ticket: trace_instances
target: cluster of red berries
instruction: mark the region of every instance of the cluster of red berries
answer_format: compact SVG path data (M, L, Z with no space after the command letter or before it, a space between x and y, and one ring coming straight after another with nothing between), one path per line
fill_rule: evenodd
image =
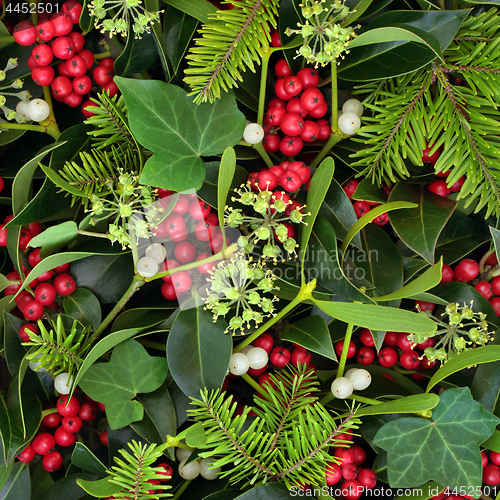
M383 343L384 347L377 354L373 348L375 344L370 330L366 329L361 329L359 336L359 340L362 345L358 348L352 339L349 344L347 358L350 359L355 357L357 363L364 365L371 365L377 356L378 363L383 367L390 368L399 362L404 369L412 370L421 369L431 369L436 365L436 361L429 361L427 357L419 358L423 356L423 349L434 346L435 340L431 337L421 344L411 344L407 337L408 333L386 332ZM344 344L344 339L335 344L336 353L340 358ZM412 373L411 377L419 381L425 377L417 373ZM391 378L390 375L386 374L387 378Z
M168 248L167 257L161 265L160 272L173 269L183 265L208 258L222 250L223 237L219 227L217 215L208 204L201 200L194 194L190 195L180 194L169 216L157 226L152 229L152 232L158 240L168 240L163 244ZM211 262L185 271L181 271L162 278L164 282L161 288L162 295L168 300L174 300L191 289L194 274L197 273L206 278L217 262ZM168 200L173 192L167 190L157 189L161 200ZM164 201L165 207L168 206L168 201Z
M303 161L283 161L278 165L274 165L269 168L263 168L258 172L254 172L249 175L247 181L254 192L265 191L274 191L279 186L289 193L296 192L304 186L308 189L311 176L310 168ZM299 203L295 201L288 205L285 214L288 215L294 210L301 207Z
M77 434L82 427L84 421L89 422L96 418L99 410L105 411L104 404L95 402L85 394L82 404L77 397L73 395L68 401L68 395L59 396L56 405L56 411L48 414L43 418L39 431L31 443L27 445L18 457L21 462L29 463L37 454L43 457L42 461L44 469L50 472L54 472L62 468L63 460L61 453L54 449L56 445L63 447L70 447L76 442ZM107 446L107 430L99 434L101 442Z
M343 188L348 197L352 200L353 207L357 217L359 218L381 203L367 201L357 200L357 201L353 199L356 189L359 185L359 181L352 179L343 184ZM372 222L380 226L386 225L389 221L388 215L386 212L376 217ZM391 189L385 184L382 186L387 197L389 196Z
M319 80L319 74L312 68L302 68L295 77L286 61L283 57L274 65L274 72L277 78L274 89L276 96L269 103L263 123L264 133L263 144L265 151L273 153L279 150L284 156L293 157L302 151L304 142L312 143L329 139L331 128L329 121L321 118L328 112L328 106L321 91L317 87Z
M500 484L500 453L494 451L488 450L481 451L483 474L483 482L491 486Z
M14 26L13 35L15 40L19 45L28 46L34 44L38 38L39 43L34 47L28 61L33 81L38 85L43 86L51 85L51 92L54 99L65 103L71 107L78 107L82 102L83 96L92 90L92 79L86 74L94 64L94 56L91 51L83 48L85 40L82 34L72 30L79 22L83 6L77 0L68 0L62 6L62 10L52 15L42 13L36 27L29 21L23 21ZM95 82L101 86L101 91L108 91L111 96L118 94L118 88L114 82L112 73L114 62L112 58L104 58L92 73ZM55 56L62 61L57 66L58 76L56 76L52 63ZM85 116L93 116L88 111L84 111L86 106L94 104L87 99L83 105L82 110Z
M436 176L438 179L430 183L427 187L428 190L438 195L446 197L450 196L451 193L460 191L465 181L465 176L460 177L456 182L449 187L446 180L451 171L437 173ZM438 148L435 152L431 154L432 147L428 143L423 151L422 159L424 163L428 163L433 166L434 166L443 150L442 146Z

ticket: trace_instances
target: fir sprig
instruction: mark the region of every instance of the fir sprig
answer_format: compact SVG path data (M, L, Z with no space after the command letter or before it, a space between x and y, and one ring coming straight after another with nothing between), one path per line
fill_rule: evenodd
M255 63L260 64L262 57L262 48L269 45L271 27L276 29L279 0L241 0L233 10L220 10L210 16L211 22L205 25L198 31L203 37L195 39L195 44L186 56L189 66L185 71L188 76L184 80L192 89L191 95L196 95L194 100L197 104L204 102L213 102L221 96L221 90L226 91L231 88L239 86L237 82L243 80L241 73L249 69L255 73ZM228 0L224 3L233 3Z
M313 372L301 367L282 371L271 378L273 386L268 386L271 401L255 398L257 416L243 432L243 430L250 408L246 407L241 415L235 415L237 404L218 391L202 391L201 398L192 401L199 408L188 410L189 415L202 424L207 435L207 443L199 447L199 456L213 459L213 468L222 467L221 477L229 477L230 483L245 482L243 487L275 481L283 482L289 487L304 484L318 485L324 480L327 463L336 461L329 452L331 447L342 446L343 442L334 438L349 428L356 428L359 420L353 417L354 411L342 422L337 423L338 415L332 415L312 394L316 391L318 383Z

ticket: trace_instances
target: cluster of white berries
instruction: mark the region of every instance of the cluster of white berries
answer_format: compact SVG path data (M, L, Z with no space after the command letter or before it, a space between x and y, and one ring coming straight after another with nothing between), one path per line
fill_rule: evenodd
M145 256L139 259L136 264L137 272L142 276L147 278L152 277L158 273L159 265L165 261L166 257L166 249L162 244L158 243L152 243L147 247L145 252Z
M344 376L336 378L331 385L331 393L338 399L345 399L352 395L354 390L365 390L371 383L371 376L369 372L364 369L352 368L347 371Z
M41 99L34 99L29 101L25 100L21 100L17 105L16 109L16 113L20 115L25 117L26 121L33 121L40 122L44 121L48 117L50 113L50 109L48 104L45 100Z
M230 359L229 368L229 372L234 375L240 376L246 373L249 368L256 369L261 369L268 364L268 353L262 348L258 347L254 347L250 344L244 348L243 348L241 352L233 354Z
M180 476L186 480L193 480L199 475L208 480L213 480L217 478L220 472L221 468L212 468L213 459L207 458L199 460L193 460L187 464L186 463L192 453L191 451L181 448L176 448L176 457L180 462L178 470Z
M348 99L344 104L342 108L342 113L338 117L338 124L339 130L343 133L347 135L352 135L356 133L356 130L360 128L361 124L360 118L362 115L364 110L363 105L359 100L355 99Z

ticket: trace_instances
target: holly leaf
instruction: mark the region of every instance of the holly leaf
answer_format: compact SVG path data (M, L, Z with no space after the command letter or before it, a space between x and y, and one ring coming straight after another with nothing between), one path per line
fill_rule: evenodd
M111 359L108 363L98 363L89 368L79 383L84 392L93 399L106 405L106 412L109 425L111 429L118 429L143 418L144 408L140 402L131 400L139 393L147 393L152 392L159 388L165 380L168 371L166 358L151 357L143 346L134 340L129 339L116 346L112 352Z
M440 397L440 401L433 411L432 420L421 418L399 418L384 425L376 434L373 443L388 452L388 477L391 487L404 488L418 486L432 480L443 485L451 485L455 488L479 488L482 483L482 473L481 458L479 446L492 435L500 419L483 409L479 403L473 400L469 388L461 387L444 391Z
M124 96L129 114L129 121L132 132L141 144L155 153L147 160L140 178L140 183L179 191L201 188L205 175L205 165L201 156L214 156L235 145L241 139L245 126L245 116L239 111L233 93L226 91L216 103L196 105L183 89L175 85L153 80L138 80L116 77L115 80Z

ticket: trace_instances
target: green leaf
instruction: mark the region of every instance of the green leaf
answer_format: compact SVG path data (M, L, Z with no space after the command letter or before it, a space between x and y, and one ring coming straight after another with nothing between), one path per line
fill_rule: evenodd
M95 481L90 481L81 479L77 479L76 483L86 492L94 497L101 498L105 498L113 495L117 493L121 490L121 486L117 485L113 483L109 482L107 478Z
M402 200L410 201L416 204L418 208L410 208L389 214L389 219L397 234L406 245L424 258L428 263L433 264L436 245L439 235L456 207L456 202L430 192L422 186L417 186L400 182L392 190L388 199L392 202Z
M497 259L500 254L500 231L497 229L491 226L489 227L492 238L492 239L497 257Z
M476 290L471 286L465 283L458 282L452 281L454 282L442 282L430 291L431 294L443 299L448 303L458 303L462 304L466 303L475 312L481 312L487 315L487 320L497 326L500 326L500 319L496 314L490 303Z
M87 328L91 328L93 330L97 329L101 322L101 309L99 301L95 295L90 291L84 288L79 287L70 295L64 297L63 303L63 307L66 313L79 321Z
M168 56L173 68L173 75L177 73L180 64L198 25L198 21L194 18L171 5L167 5L165 12L165 19L169 21L164 23L163 32L163 37L166 47Z
M465 351L451 359L440 367L434 374L427 385L426 392L428 392L441 381L456 372L479 364L488 363L500 360L500 345L487 345Z
M269 483L267 484L259 485L253 488L249 491L241 495L236 497L235 500L290 500L291 493L285 485L281 483Z
M385 301L410 297L417 294L422 293L436 286L440 283L442 276L441 272L443 263L441 258L440 262L426 270L426 271L408 284L399 290L391 293L387 295L375 298L376 301Z
M373 219L386 212L390 212L396 210L401 210L417 206L413 203L404 201L399 201L382 204L372 209L361 217L356 222L350 229L342 243L341 254L344 255L351 241L357 233L370 223Z
M415 258L409 258L403 256L402 258L404 274L404 281L405 283L410 280L413 276L423 269L429 266L428 262L424 261L423 259Z
M333 158L327 157L321 163L311 179L307 197L306 205L310 215L306 218L307 225L303 228L301 240L300 244L299 257L301 264L301 272L303 276L305 254L313 228L315 221L332 181L334 170L334 163Z
M388 475L390 486L402 488L418 486L428 481L433 480L442 485L452 485L457 488L480 487L482 483L481 457L479 447L493 432L500 419L485 411L480 404L473 400L467 387L445 390L441 395L439 403L433 411L432 420L420 418L399 418L384 425L375 436L374 443L388 452Z
M369 202L384 203L387 201L387 196L382 188L377 186L373 184L370 178L364 178L359 184L354 192L353 199L365 201Z
M210 21L208 14L214 13L217 11L217 7L213 6L211 3L206 0L191 0L187 2L183 0L166 0L167 4L172 6L194 18L203 23L206 24Z
M313 299L313 302L323 311L336 319L348 323L352 323L360 327L376 330L415 333L430 333L436 330L436 325L431 319L424 315L400 309L375 305L340 302L332 302L320 301Z
M197 447L205 445L207 441L207 435L202 423L200 422L189 427L188 431L187 431L185 439L187 445L193 447Z
M344 240L350 228L355 224L358 219L354 211L352 203L338 182L333 178L318 215L328 220L333 227L337 236L340 240ZM362 247L359 234L356 234L352 240L352 244L358 248Z
M115 81L124 95L129 114L129 123L134 136L142 145L155 153L146 163L140 179L141 183L178 191L201 188L204 177L204 163L200 156L212 156L221 153L228 147L233 146L241 139L245 125L245 116L238 110L234 96L231 92L223 93L222 98L213 104L196 105L182 88L159 81L147 80L132 80L116 77Z
M225 232L224 216L227 199L234 177L236 165L236 156L233 148L229 147L224 152L222 156L219 171L217 197L217 206L219 223L222 233L224 242L226 241Z
M426 45L434 53L437 58L443 59L441 49L438 40L433 36L428 34L423 31L405 24L401 24L397 27L382 27L366 31L351 41L348 46L349 50L357 47L387 42L403 41L408 42L415 42Z
M488 450L492 450L498 453L500 453L500 431L496 430L495 430L491 437L483 443L482 442L482 447L483 447Z
M359 417L369 415L373 415L399 413L411 413L420 412L433 409L439 402L439 396L436 394L416 394L375 405L366 406L356 411L356 416Z
M333 360L338 361L333 347L332 342L328 328L324 319L317 315L311 315L286 326L281 336L282 340L296 343L309 350Z
M79 25L81 29L83 32L87 32L92 30L94 25L94 17L90 15L90 12L88 6L88 0L84 0L83 5L82 13L80 17Z
M224 333L227 325L221 318L214 324L212 315L201 306L182 311L178 315L169 334L167 344L167 357L169 364L169 369L172 377L184 394L191 397L199 397L199 391L205 387L209 390L219 388L224 380L232 352L232 337Z
M162 443L166 441L166 435L176 435L177 425L176 409L170 394L166 386L162 385L158 389L151 393L147 394L140 394L137 398L144 408L144 416L141 421L131 423L131 427L142 437L151 443ZM173 461L175 456L173 448L168 448L165 451Z
M28 500L31 496L30 473L29 475L28 463L16 462L14 465L4 487L0 491L0 498L3 500Z
M78 483L80 481L91 480L94 476L87 474L71 474L59 480L46 492L41 500L80 500L84 494Z
M337 239L334 230L330 224L326 219L319 217L316 221L312 232L308 248L306 253L305 266L305 270L308 280L317 279L318 283L329 291L341 297L348 299L362 302L373 303L373 301L359 290L345 275L340 266L337 250Z
M130 309L122 313L117 317L112 326L111 331L115 332L129 328L138 328L136 327L146 328L158 325L169 318L172 314L174 309L176 309L177 303L168 304L164 307L145 307ZM168 305L172 305L170 309L166 308Z
M161 26L161 22L156 22L152 24L152 31L153 39L155 43L158 55L159 55L162 66L165 76L165 80L169 80L174 76L171 69L171 64L168 58L167 47L166 47ZM159 0L145 0L145 7L148 12L156 12L160 11Z
M8 466L4 465L0 465L0 491L1 493L10 476L15 462L11 462Z
M93 130L93 126L80 123L68 128L61 133L56 143L63 143L57 149L53 150L50 158L49 167L56 171L60 169L65 165L66 161L78 161L79 155L80 152L89 150L91 145L91 136L87 133Z
M71 456L71 460L73 464L77 467L85 470L99 476L106 476L106 467L102 463L83 443L77 442L74 448Z
M38 235L31 239L28 245L29 247L34 248L42 247L41 253L44 255L48 255L54 251L63 247L77 237L78 233L78 225L73 221L68 221L48 228Z
M154 38L153 32L148 33L144 33L140 39L136 38L131 30L125 47L116 59L114 65L114 69L117 75L124 77L149 69L154 64L158 57L158 53Z
M88 196L81 190L72 185L61 177L56 171L40 163L39 165L42 170L45 174L54 184L68 193L69 193L82 198L87 198Z
M354 47L341 63L338 72L341 79L359 82L392 77L402 75L424 67L436 58L436 52L423 44L409 41L403 42L394 41L374 44L363 47ZM438 40L442 52L452 41L469 10L453 11L417 11L403 10L386 12L371 21L366 30L395 26L402 24L407 25L424 32Z
M35 157L24 165L15 176L12 187L12 206L13 214L16 215L27 205L31 197L31 189L32 179L39 162L51 151L61 146L61 143L56 143L49 146L44 147Z
M111 359L108 363L99 363L91 366L80 380L80 385L86 394L95 400L105 404L107 417L110 428L117 429L125 426L134 421L141 420L143 416L143 407L139 402L130 400L140 393L152 392L162 385L167 375L168 367L166 359L158 357L151 357L143 346L134 340L129 339L116 346L112 352Z

